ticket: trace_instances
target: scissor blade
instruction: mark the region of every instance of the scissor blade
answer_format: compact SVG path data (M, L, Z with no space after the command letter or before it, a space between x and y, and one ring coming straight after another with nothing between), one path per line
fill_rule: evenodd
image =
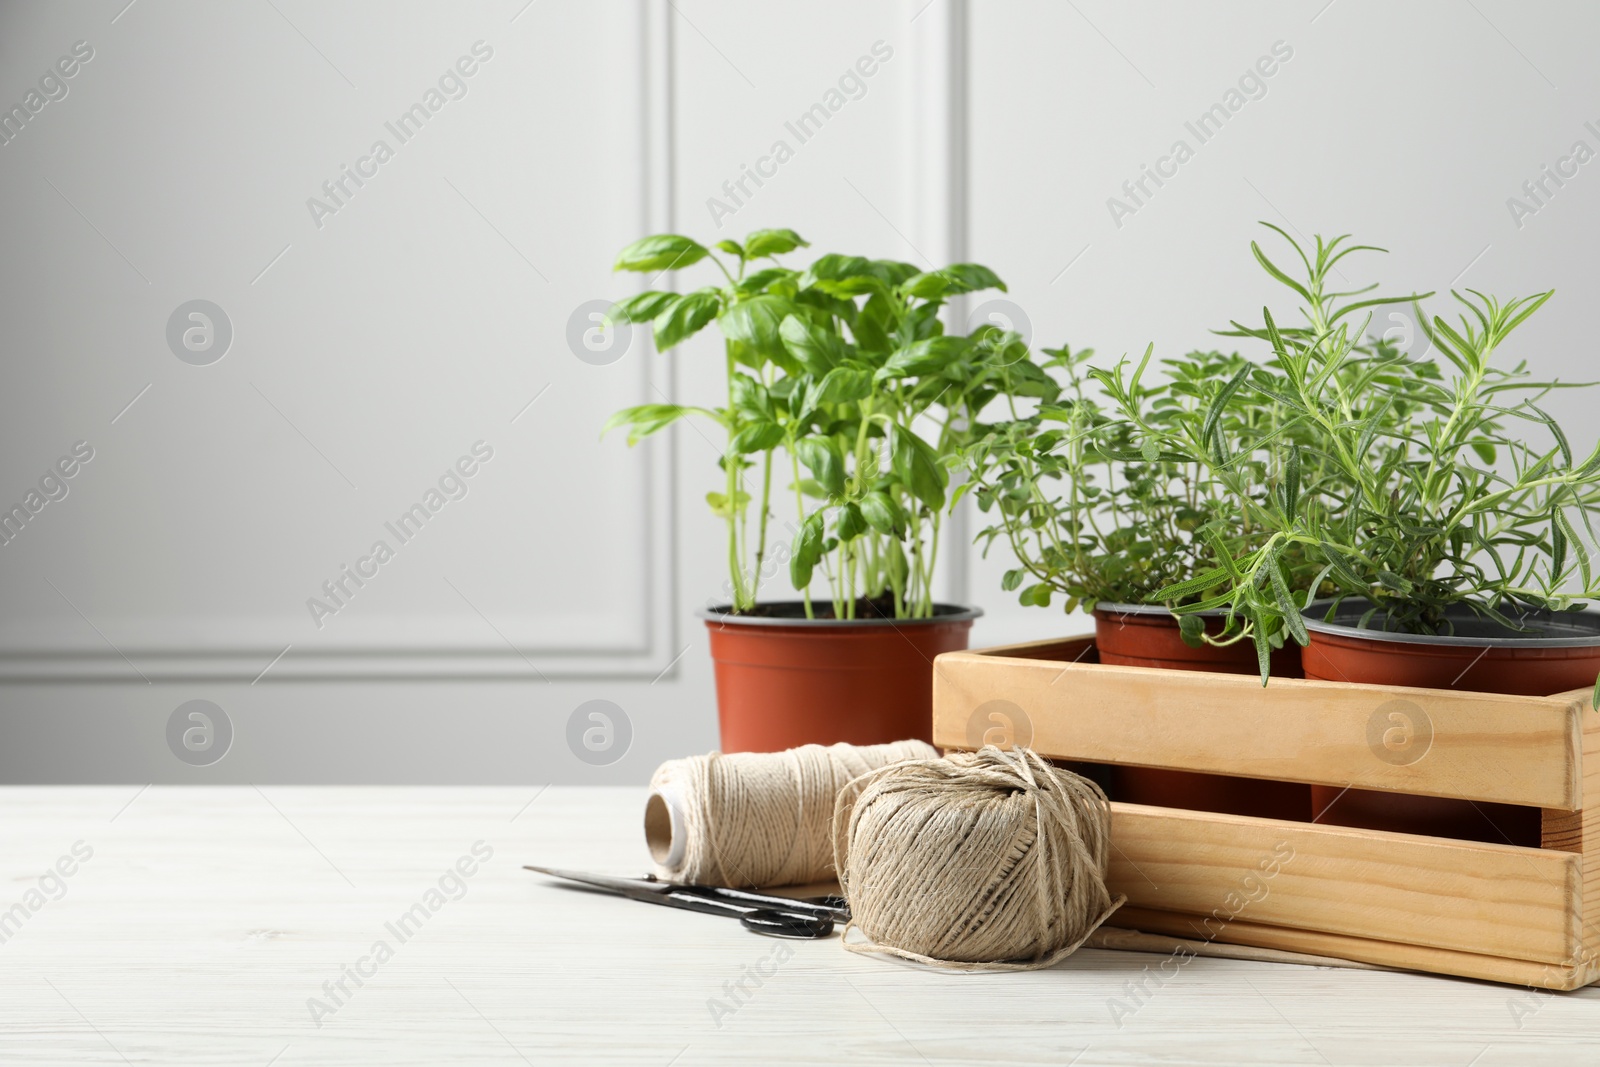
M674 887L670 883L548 868L534 865L523 865L525 869L551 877L592 886L639 900L657 900Z

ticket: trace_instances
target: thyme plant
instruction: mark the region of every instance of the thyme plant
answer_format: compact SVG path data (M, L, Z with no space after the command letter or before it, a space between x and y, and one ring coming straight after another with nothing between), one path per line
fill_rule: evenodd
M997 521L978 535L986 553L1003 537L1020 564L1003 576L1004 589L1021 589L1022 604L1047 606L1057 593L1065 598L1064 610L1092 610L1100 602L1147 603L1166 587L1213 568L1231 504L1224 485L1201 463L1161 447L1174 425L1208 407L1245 362L1240 356L1201 351L1161 362L1167 379L1149 381L1150 350L1128 376L1123 363L1111 374L1088 365L1094 350L1046 349L1047 367L1059 369L1065 384L1057 401L1040 406L1035 414L997 425L967 451L972 490L982 513L995 513ZM1242 404L1226 409L1236 437L1261 421L1260 409ZM1118 406L1138 412L1138 419L1124 417Z

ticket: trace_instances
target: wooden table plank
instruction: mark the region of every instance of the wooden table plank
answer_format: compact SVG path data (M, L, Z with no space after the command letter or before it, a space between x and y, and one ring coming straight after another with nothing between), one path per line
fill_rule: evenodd
M633 874L647 868L640 827L644 789L200 788L0 788L0 913L17 903L77 841L94 851L0 948L0 1063L237 1065L610 1063L642 1065L867 1063L1014 1064L1464 1064L1591 1063L1600 1058L1600 989L1561 995L1417 975L1087 949L1045 973L976 976L933 974L843 952L836 941L784 944L758 938L730 922L551 887L519 868L524 861ZM386 930L480 842L494 853L402 943ZM307 1006L380 940L395 948L317 1027Z

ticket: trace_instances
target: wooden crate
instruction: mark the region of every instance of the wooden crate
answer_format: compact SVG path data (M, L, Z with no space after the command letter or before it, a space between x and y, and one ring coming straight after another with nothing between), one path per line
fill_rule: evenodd
M1264 689L1256 677L1099 665L1090 637L942 654L935 662L934 742L945 749L972 749L988 729L1007 729L1051 758L1175 769L1541 807L1542 848L1528 848L1279 820L1114 803L1111 884L1128 898L1117 924L1166 935L1277 949L1557 990L1575 989L1600 979L1600 713L1591 710L1589 690L1536 698L1276 678ZM1431 722L1431 745L1399 756L1375 742L1396 710L1417 723Z

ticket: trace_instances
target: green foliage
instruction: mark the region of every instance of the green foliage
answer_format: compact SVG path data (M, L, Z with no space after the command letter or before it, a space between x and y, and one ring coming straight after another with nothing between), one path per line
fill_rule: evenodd
M1276 535L1288 520L1316 506L1322 514L1344 514L1360 495L1360 473L1330 449L1333 431L1353 436L1349 458L1382 455L1392 440L1387 428L1410 419L1427 405L1420 391L1439 376L1425 365L1405 364L1390 344L1366 339L1360 311L1387 304L1412 303L1420 296L1369 296L1375 287L1336 293L1325 284L1342 259L1361 248L1339 240L1318 244L1314 261L1301 254L1305 280L1292 278L1252 243L1257 262L1302 302L1298 321L1264 310L1262 327L1234 326L1224 335L1265 340L1274 358L1259 364L1240 355L1198 351L1153 365L1150 351L1136 364L1123 360L1110 369L1090 366L1091 351L1046 350L1067 380L1062 399L994 431L968 452L980 508L998 518L981 536L986 546L1005 536L1022 565L1007 580L1027 604L1048 604L1051 592L1063 593L1068 611L1106 601L1166 604L1180 615L1183 638L1192 644L1254 640L1262 663L1287 640L1305 640L1300 611L1328 581L1327 564L1317 545ZM1342 397L1347 404L1336 419L1308 419L1288 380ZM1284 356L1295 345L1342 353L1336 364L1312 371ZM1221 632L1207 635L1197 613L1221 609L1228 614Z
M1102 602L1196 604L1226 581L1218 546L1232 546L1248 534L1234 520L1233 489L1264 496L1282 476L1268 449L1282 430L1273 407L1242 384L1252 365L1241 356L1199 351L1161 362L1164 378L1154 375L1149 350L1137 365L1123 361L1110 371L1090 366L1093 350L1044 350L1065 383L1058 400L1041 404L1034 414L998 425L966 451L978 507L997 520L978 536L985 550L1004 537L1022 566L1006 575L1005 588L1022 588L1021 603L1045 606L1059 592L1068 612ZM1207 439L1254 443L1252 455L1238 459L1223 478L1172 443L1188 439L1198 449Z
M812 611L809 588L817 569L828 579L835 617L854 617L859 600L886 599L897 617L923 617L932 613L932 578L943 517L954 503L949 477L959 451L986 432L978 417L998 396L1054 400L1059 388L1030 358L1019 337L986 325L968 337L946 336L938 316L948 296L1005 285L991 270L972 263L924 272L907 263L830 253L817 257L803 272L786 267L776 258L808 245L794 230L751 232L743 242L720 240L713 251L681 235L659 235L638 241L620 253L616 269L660 273L709 259L724 282L680 294L652 291L617 302L610 315L621 321L652 323L658 350L679 346L715 322L724 342L727 404L710 409L651 404L617 413L606 427L628 426L630 444L690 414L708 418L725 433L724 488L706 499L727 525L729 568L736 612L752 608L769 543L774 469L790 478L798 523L789 551L791 579Z
M1274 401L1287 438L1299 441L1293 477L1265 496L1230 487L1238 523L1253 532L1249 541L1231 543L1222 582L1187 610L1223 606L1264 646L1281 629L1302 645L1307 639L1299 614L1307 591L1334 601L1359 597L1374 605L1364 623L1424 635L1447 632L1446 609L1460 604L1515 630L1524 608L1564 609L1600 593L1575 516L1593 540L1592 515L1600 505L1600 451L1576 460L1561 429L1537 402L1561 383L1534 381L1523 363L1504 367L1494 357L1509 335L1551 297L1551 292L1505 302L1475 291L1452 292L1462 311L1456 323L1416 312L1443 361L1403 359L1386 343L1363 343L1354 315L1389 298L1338 303L1358 293L1325 293L1324 286L1337 261L1360 247L1319 240L1311 257L1281 231L1305 269L1303 281L1282 270L1253 244L1262 268L1304 300L1305 326L1283 329L1265 308L1261 327L1234 326L1239 335L1261 338L1272 346L1273 360L1250 371L1245 387ZM1209 442L1168 443L1227 483L1239 453L1252 447L1224 423ZM1552 444L1536 448L1522 436L1531 427L1548 431ZM1315 573L1309 586L1295 580L1309 568ZM1156 596L1172 596L1183 589L1174 584Z

